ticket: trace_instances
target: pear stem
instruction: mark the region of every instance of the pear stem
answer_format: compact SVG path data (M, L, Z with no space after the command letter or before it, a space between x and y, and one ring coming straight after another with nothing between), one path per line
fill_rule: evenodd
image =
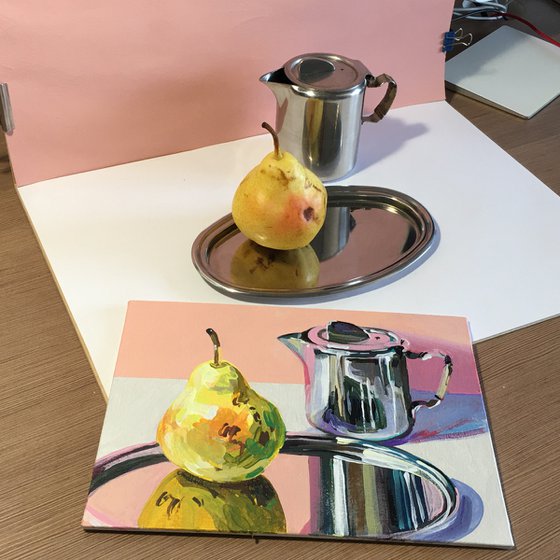
M265 129L272 135L274 144L274 150L275 158L279 161L282 157L282 155L279 148L279 141L278 136L276 132L272 127L271 125L266 122L263 122L261 126Z
M211 328L207 328L206 332L210 337L213 343L214 347L214 352L213 365L217 367L221 365L220 358L220 342L217 333Z

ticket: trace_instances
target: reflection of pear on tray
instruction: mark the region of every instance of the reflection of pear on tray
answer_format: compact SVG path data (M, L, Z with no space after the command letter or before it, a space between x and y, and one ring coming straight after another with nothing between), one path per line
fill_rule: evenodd
M262 124L274 137L274 151L267 155L260 164L250 171L237 188L232 205L232 214L234 222L243 234L260 245L273 249L286 250L304 247L315 237L324 223L327 206L327 192L321 181L315 174L305 167L291 153L280 151L276 132L266 123Z
M202 363L193 370L183 392L175 399L162 418L158 426L156 439L168 460L197 477L213 482L234 482L247 480L260 475L278 453L285 440L285 425L277 408L251 388L239 370L229 362L220 360L219 353L219 341L216 333L211 329L206 329L214 344L214 360Z
M237 284L247 288L276 290L277 289L303 289L316 287L318 281L320 266L319 260L313 248L309 245L301 248L289 250L277 250L263 247L250 240L247 240L238 247L231 260L231 277Z
M170 473L158 486L146 503L138 520L138 527L142 529L206 531L265 533L286 533L286 519L277 494L270 482L263 476L242 482L226 484L208 482L192 476L182 470L177 470Z

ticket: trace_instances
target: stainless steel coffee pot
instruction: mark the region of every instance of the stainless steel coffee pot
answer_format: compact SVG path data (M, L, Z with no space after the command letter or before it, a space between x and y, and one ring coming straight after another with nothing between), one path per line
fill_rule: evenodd
M279 136L280 148L291 153L321 178L326 181L338 179L350 173L356 163L361 124L365 122L377 122L386 115L396 95L397 86L394 80L387 74L374 75L359 61L333 54L312 53L298 56L290 60L281 68L263 75L260 80L272 90L277 100L276 121L276 130ZM366 88L376 87L388 83L386 94L371 115L363 116L363 108Z
M327 325L314 327L302 333L291 333L280 336L279 340L289 348L300 358L304 365L307 418L312 425L323 431L337 435L370 440L386 440L405 435L412 430L417 409L422 406L431 408L438 404L444 397L452 370L452 361L450 356L438 350L426 352L414 352L408 349L408 342L392 332L382 329L356 326L350 323L334 321ZM411 359L426 360L437 357L443 360L443 370L439 387L430 401L413 401L410 393L407 361Z

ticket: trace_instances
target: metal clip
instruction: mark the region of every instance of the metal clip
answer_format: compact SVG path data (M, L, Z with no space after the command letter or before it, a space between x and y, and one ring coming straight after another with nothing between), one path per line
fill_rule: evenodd
M6 134L11 135L15 127L13 119L13 115L12 110L7 83L0 83L0 105L1 109L0 114L0 121L2 129Z
M463 36L463 30L464 29L460 28L456 31L450 30L444 34L442 50L443 52L447 52L451 51L454 47L458 45L468 46L472 43L473 37L471 32Z

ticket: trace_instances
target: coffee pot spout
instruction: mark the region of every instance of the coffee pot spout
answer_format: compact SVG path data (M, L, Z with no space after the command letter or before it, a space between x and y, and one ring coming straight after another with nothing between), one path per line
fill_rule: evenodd
M282 343L293 352L302 360L304 360L305 349L308 345L308 342L303 339L302 333L290 333L279 336L278 339Z
M267 86L274 94L279 105L283 103L290 94L292 89L292 82L287 77L283 68L269 72L261 76L259 80Z

